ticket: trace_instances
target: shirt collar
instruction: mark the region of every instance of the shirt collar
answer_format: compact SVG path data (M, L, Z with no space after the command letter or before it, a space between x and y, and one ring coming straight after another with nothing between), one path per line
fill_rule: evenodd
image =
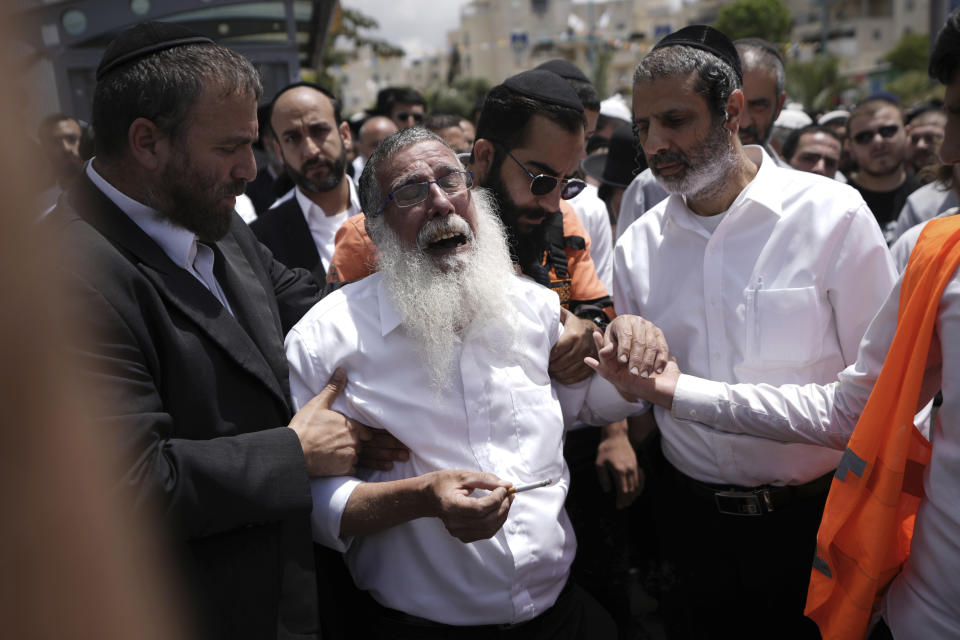
M302 212L309 223L314 217L326 217L326 213L320 206L315 203L303 192L299 186L294 187L294 194ZM361 211L359 201L358 193L352 178L348 174L344 174L344 180L348 181L349 189L349 207L347 210L348 215L353 215Z
M779 172L783 171L760 145L745 145L744 150L749 159L759 166L757 173L731 204L727 211L739 210L748 202L752 202L771 214L778 217L782 216L782 199ZM688 218L695 215L687 206L685 197L678 195L669 195L665 206L664 219L664 226L671 223L686 228L705 233L703 226Z
M86 174L93 183L145 233L154 241L175 264L186 269L191 269L197 250L197 236L186 229L174 224L162 216L154 209L131 198L117 189L98 173L90 160L86 168Z
M380 279L377 285L377 292L381 330L381 335L385 336L390 333L400 325L402 320L399 312L393 303L382 274L378 272L368 277Z

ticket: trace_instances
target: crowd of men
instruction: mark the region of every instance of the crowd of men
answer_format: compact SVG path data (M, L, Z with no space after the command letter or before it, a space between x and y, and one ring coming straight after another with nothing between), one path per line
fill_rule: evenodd
M899 350L898 305L926 277L930 252L951 250L960 186L960 14L957 10L936 39L929 70L946 88L945 102L904 109L893 95L879 94L790 130L781 146L770 139L786 110L784 61L777 47L758 38L733 41L709 26L690 26L665 36L638 62L631 105L600 95L576 65L557 59L505 79L486 94L475 118L428 112L425 98L411 88L386 88L362 121L345 120L336 95L303 81L265 97L253 65L234 52L175 23L142 23L109 44L97 70L90 126L60 113L44 118L37 133L51 172L35 212L61 252L63 296L75 304L79 342L69 353L95 397L96 417L117 435L121 487L136 508L161 512L187 617L201 638L647 638L632 592L640 574L669 638L817 638L831 626L818 611L817 571L831 579L842 572L818 539L851 456L844 451L875 384L898 396L880 370L907 369ZM960 550L952 533L960 524L955 378L958 279L951 269L942 276L935 339L910 397L909 428L933 442L911 555L871 618L846 637L943 638L960 636ZM942 407L928 405L942 387Z

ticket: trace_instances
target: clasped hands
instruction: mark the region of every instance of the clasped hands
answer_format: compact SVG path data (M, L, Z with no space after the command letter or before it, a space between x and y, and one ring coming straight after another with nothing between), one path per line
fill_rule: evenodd
M585 364L613 384L625 399L632 402L642 399L670 409L672 405L674 391L680 371L674 358L670 355L667 343L661 330L652 323L638 316L630 315L618 315L602 335L598 329L593 335L597 351L597 357L584 357Z

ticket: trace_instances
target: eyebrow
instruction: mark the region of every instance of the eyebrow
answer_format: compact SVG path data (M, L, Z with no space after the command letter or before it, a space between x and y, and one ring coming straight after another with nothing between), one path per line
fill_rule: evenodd
M557 171L552 167L545 163L538 161L534 160L530 160L525 163L536 168L540 171L544 173L550 174L555 177L561 175L561 172Z
M400 176L390 184L390 192L407 185L422 182L427 182L429 178L421 172L417 171ZM434 172L442 177L456 171L460 171L461 169L452 165L439 165Z
M251 144L257 139L244 135L238 135L236 136L229 136L222 139L217 142L218 145L240 145Z

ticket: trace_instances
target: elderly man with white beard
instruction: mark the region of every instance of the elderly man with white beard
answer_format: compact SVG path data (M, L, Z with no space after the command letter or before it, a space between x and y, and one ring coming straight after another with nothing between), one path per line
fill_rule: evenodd
M406 129L385 140L368 161L359 184L367 228L379 251L379 272L330 294L286 336L293 402L307 402L338 368L349 380L333 408L365 424L389 430L409 447L409 459L386 471L359 471L355 477L330 478L312 483L314 540L343 552L356 586L371 593L371 634L386 638L445 638L468 632L527 638L599 638L617 635L609 616L587 594L567 581L577 544L563 507L569 481L561 449L564 426L579 418L597 424L618 420L641 408L622 399L610 384L596 376L568 388L550 381L549 353L563 331L557 294L515 274L504 231L487 191L471 189L472 179L445 141L422 129ZM643 335L650 348L623 355L638 376L665 366L666 348L659 333L637 317L625 316L608 326L608 336ZM512 488L549 479L549 485L515 495Z

